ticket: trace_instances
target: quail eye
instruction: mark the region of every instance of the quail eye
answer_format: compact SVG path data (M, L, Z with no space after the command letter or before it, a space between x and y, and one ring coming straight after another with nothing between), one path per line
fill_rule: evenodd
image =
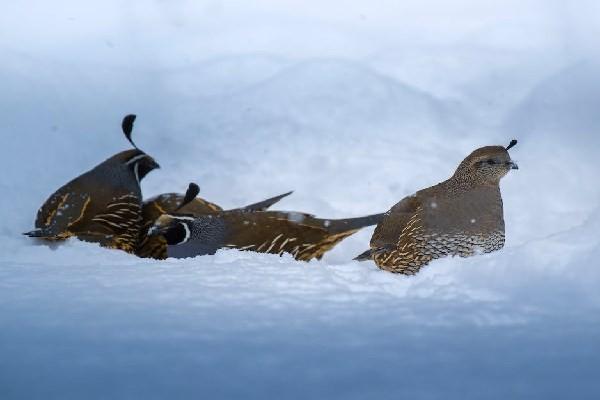
M495 160L491 159L489 159L485 162L489 165L493 165L496 164Z

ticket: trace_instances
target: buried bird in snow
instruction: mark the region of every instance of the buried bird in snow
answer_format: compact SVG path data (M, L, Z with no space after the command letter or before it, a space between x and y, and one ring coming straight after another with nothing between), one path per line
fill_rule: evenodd
M161 215L147 232L150 237L159 235L164 238L168 257L184 258L215 253L219 248L227 248L275 254L289 253L297 260L308 261L314 258L319 259L329 250L344 239L364 227L376 224L381 221L383 214L378 214L355 218L325 220L304 213L277 211L265 211L254 209L236 209L198 216L177 212ZM186 206L183 202L180 209Z
M157 219L165 214L177 213L192 216L198 218L207 215L217 214L224 211L221 207L204 199L196 197L199 188L194 184L190 184L187 194L187 200L184 195L177 193L165 193L154 197L144 202L142 208L143 227L141 231L140 242L136 251L136 255L144 258L165 259L168 257L167 250L168 246L165 238L160 235L148 235L148 231ZM243 212L264 211L285 197L290 195L292 191L255 203L236 209Z

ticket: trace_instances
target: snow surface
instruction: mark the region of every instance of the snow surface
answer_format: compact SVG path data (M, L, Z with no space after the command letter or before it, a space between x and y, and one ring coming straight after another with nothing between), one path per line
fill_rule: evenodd
M0 398L258 398L460 398L597 399L600 395L600 184L600 112L600 59L597 48L600 9L596 2L536 1L442 1L320 2L263 0L255 2L47 2L7 4L0 18L0 129L2 140L0 167ZM232 251L190 260L149 261L73 240L57 248L36 244L19 234L31 229L37 208L61 184L127 146L118 126L126 113L136 113L135 141L163 165L142 182L146 196L185 189L191 180L200 184L202 196L225 207L239 206L295 189L279 206L333 218L385 211L404 196L448 177L465 155L479 146L520 140L511 153L521 167L502 181L507 237L505 250L475 258L438 260L414 277L397 276L350 259L367 248L372 229L351 236L319 262L299 263L287 257Z

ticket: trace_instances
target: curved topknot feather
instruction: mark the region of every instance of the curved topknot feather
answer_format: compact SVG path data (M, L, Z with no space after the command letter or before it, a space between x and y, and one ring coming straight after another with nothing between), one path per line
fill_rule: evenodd
M190 183L186 192L183 200L177 209L179 210L180 209L194 200L199 193L200 189L198 185L192 182L193 183Z
M137 148L131 137L132 132L134 123L137 115L131 114L124 116L122 123L122 129L124 134L127 139L133 146L133 147Z
M514 138L506 148L507 151L511 149L513 147L517 145L518 141L515 139Z

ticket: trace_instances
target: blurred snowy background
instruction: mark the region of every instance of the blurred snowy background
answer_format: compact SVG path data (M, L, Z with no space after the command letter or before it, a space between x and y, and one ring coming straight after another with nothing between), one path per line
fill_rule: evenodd
M0 398L403 398L598 398L600 359L600 109L600 3L591 0L407 1L392 0L127 1L39 1L5 2L0 13L0 190ZM61 184L128 146L120 132L120 119L127 113L138 114L134 135L137 144L163 165L143 182L144 195L183 190L191 180L200 184L202 196L227 208L295 189L278 207L315 213L323 217L345 217L384 211L406 195L447 178L466 154L479 146L520 141L511 153L522 168L502 180L508 243L503 251L478 258L439 260L411 279L379 271L373 264L349 261L367 247L372 229L352 236L319 262L297 263L290 258L229 251L198 259L154 262L72 241L55 250L33 244L19 234L32 228L37 207Z

